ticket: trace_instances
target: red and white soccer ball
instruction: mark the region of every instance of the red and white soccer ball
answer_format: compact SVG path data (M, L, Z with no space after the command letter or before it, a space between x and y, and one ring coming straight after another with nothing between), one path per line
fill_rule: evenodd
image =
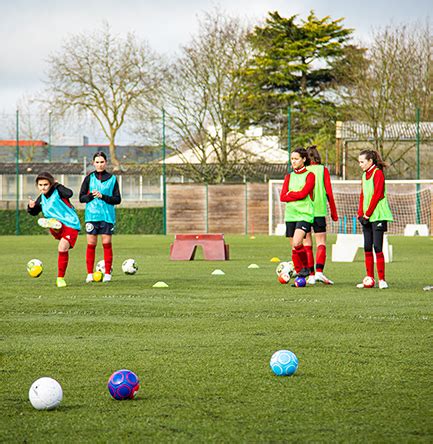
M364 277L363 282L364 288L373 288L375 286L375 282L374 278L373 278L369 276L365 276L367 277Z
M291 275L290 274L286 272L283 272L278 275L278 280L281 284L285 284L289 283L290 279L291 279Z

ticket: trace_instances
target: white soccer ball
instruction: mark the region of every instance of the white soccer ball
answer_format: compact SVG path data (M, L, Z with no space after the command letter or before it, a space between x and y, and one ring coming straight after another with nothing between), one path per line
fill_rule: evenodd
M105 261L103 260L99 260L96 265L95 270L100 272L104 274L105 274ZM112 266L110 272L111 275L112 270Z
M55 380L49 377L42 377L35 381L31 386L29 392L29 399L33 407L38 410L50 410L56 408L60 403L62 401L63 393L61 385Z
M136 273L138 269L138 267L135 260L133 259L126 259L122 264L122 270L125 274L132 275Z
M278 276L284 273L288 274L291 277L295 269L294 266L293 261L288 261L286 262L280 262L276 269L276 273Z

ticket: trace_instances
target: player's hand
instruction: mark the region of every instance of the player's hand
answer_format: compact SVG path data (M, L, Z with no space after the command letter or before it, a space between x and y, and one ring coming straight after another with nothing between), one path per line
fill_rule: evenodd
M369 220L363 216L359 217L358 218L358 222L359 220L360 224L364 226L368 224L369 222Z
M336 214L332 214L331 217L334 222L337 222L338 220L338 215Z
M33 208L35 207L36 201L34 201L29 195L29 199L28 204L29 208Z
M92 194L94 198L98 198L100 199L102 198L102 194L97 190L94 190L93 189Z

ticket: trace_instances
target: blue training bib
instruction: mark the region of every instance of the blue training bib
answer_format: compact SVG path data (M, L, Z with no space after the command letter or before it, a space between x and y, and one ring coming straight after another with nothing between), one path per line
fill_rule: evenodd
M93 222L104 221L108 223L115 224L115 207L98 198L94 198L93 200L86 204L85 213L85 222ZM99 191L102 195L112 196L114 187L116 182L116 178L113 174L107 181L103 182L96 178L96 176L93 172L90 177L89 190L90 193L95 190Z
M41 203L43 215L47 218L54 218L58 220L63 224L74 229L79 230L81 229L80 222L77 214L74 208L67 205L61 198L59 194L57 188L48 199L45 195L41 195Z

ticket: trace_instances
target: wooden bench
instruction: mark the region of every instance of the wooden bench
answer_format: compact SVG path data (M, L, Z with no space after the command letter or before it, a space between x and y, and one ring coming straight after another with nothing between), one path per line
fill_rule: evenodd
M224 238L224 234L176 234L174 241L170 246L170 260L193 260L198 246L201 246L203 250L203 255L205 260L229 260L229 245L225 244Z

